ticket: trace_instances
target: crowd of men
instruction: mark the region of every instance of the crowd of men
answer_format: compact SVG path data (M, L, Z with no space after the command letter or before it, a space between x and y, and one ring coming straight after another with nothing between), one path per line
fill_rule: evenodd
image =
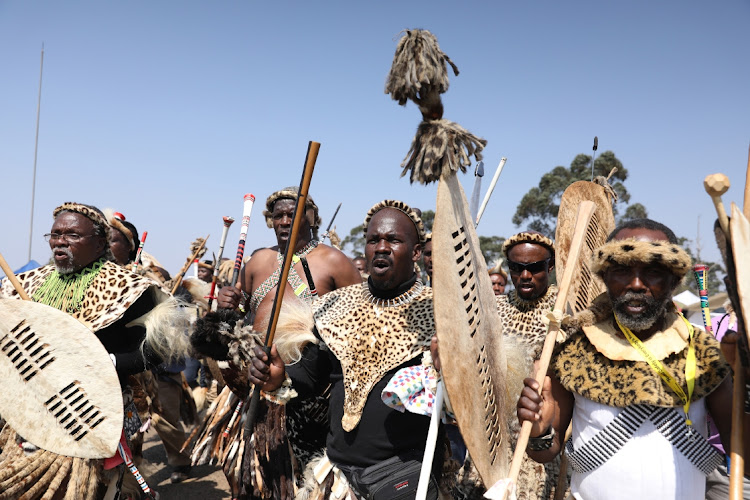
M206 386L205 377L247 396L251 384L262 389L265 407L281 409L266 416L274 432L289 432L290 450L283 467L247 450L266 437L245 435L236 470L232 472L233 495L239 498L372 499L413 498L427 441L429 417L388 405L381 394L399 373L451 355L436 344L432 296L432 242L417 209L397 200L385 200L373 206L364 217L365 255L353 258L319 240L320 215L311 196L306 201L287 283L279 285L282 264L291 236L297 189L287 187L268 196L264 214L278 245L256 251L244 264L237 287L221 286L213 311L201 310L198 325L182 330L153 327L154 321L137 321L171 304L171 277L152 257L135 263L139 232L122 214L105 215L98 207L68 202L55 209L48 238L52 263L17 276L28 296L83 321L107 350L118 374L125 406L134 401L141 424L126 440L135 455L149 419L165 445L174 483L190 478L191 466L185 423L198 423L189 384ZM706 498L706 476L722 465L731 434L732 373L722 351L734 352L682 317L671 302L673 292L693 264L668 227L645 218L620 224L594 256L593 268L608 290L585 311L566 322L546 379L540 388L529 371L522 394L517 395L517 419L534 423L517 486L517 499L551 499L561 484L574 499ZM555 244L548 236L525 230L504 240L502 262L488 269L503 330L500 334L522 347L531 360L539 358L558 289L551 281L555 263ZM488 487L475 472L455 421L440 426L427 498L481 498ZM65 498L101 498L108 489L123 489L123 497L144 498L149 494L124 464L104 472L98 460L87 459L72 467L50 469L50 482L40 489ZM238 359L233 328L213 345L207 327L230 323L256 333L266 331L278 286L283 286L283 301L298 305L309 316L306 335L281 340L296 344L291 357L275 345L268 350L257 344ZM10 448L25 440L7 427L0 435L0 465L15 469L46 456L30 443L20 452ZM707 442L709 420L715 424L724 447L721 452ZM323 420L312 418L306 399L326 406ZM7 279L2 284L2 300L21 298ZM210 282L213 263L202 263L197 277ZM212 356L228 361L215 371L206 368ZM564 448L571 464L570 472L559 469ZM514 447L519 422L508 422ZM184 292L183 303L202 299ZM196 368L185 377L186 360ZM570 425L572 432L566 446L564 437Z

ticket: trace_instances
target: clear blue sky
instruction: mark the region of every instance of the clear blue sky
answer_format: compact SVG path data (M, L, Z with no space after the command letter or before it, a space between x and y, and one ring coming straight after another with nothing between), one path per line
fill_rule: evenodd
M631 201L645 204L651 217L670 225L678 234L695 240L699 227L703 256L713 261L719 258L710 228L716 215L701 182L708 173L725 172L734 185L724 198L741 203L750 134L749 0L588 2L345 2L155 1L103 2L0 0L0 168L2 175L0 250L14 269L27 261L35 123L41 44L46 44L32 258L45 263L50 252L41 235L50 229L52 208L70 199L119 210L149 235L146 247L174 273L184 263L192 239L210 232L209 250L217 251L223 215L235 216L225 255L234 256L244 192L257 196L248 239L248 249L275 243L261 213L266 196L279 187L299 184L307 142L313 140L323 143L310 190L326 224L339 202L344 202L336 224L342 236L361 222L369 206L385 198L397 198L424 209L434 209L435 186L412 186L398 174L421 116L412 103L401 108L382 91L401 29L418 27L431 30L461 71L444 98L445 116L488 140L484 160L490 175L503 155L509 159L478 233L507 236L518 230L510 220L522 195L549 169L568 164L579 153L590 154L594 135L599 136L599 152L612 149L628 170ZM474 180L467 174L462 180L468 193Z

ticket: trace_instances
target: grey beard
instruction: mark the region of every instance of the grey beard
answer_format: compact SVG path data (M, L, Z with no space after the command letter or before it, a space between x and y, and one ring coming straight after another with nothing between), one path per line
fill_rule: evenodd
M72 251L68 248L63 248L62 250L66 255L69 259L68 264L58 264L57 261L54 261L55 268L59 274L70 274L74 272L74 267L72 263L73 257Z
M611 297L613 308L620 323L627 328L634 332L646 331L655 325L657 321L663 318L668 304L671 300L670 295L660 301L642 294L631 291L616 299ZM624 307L630 302L637 300L645 305L645 311L637 315L630 315Z

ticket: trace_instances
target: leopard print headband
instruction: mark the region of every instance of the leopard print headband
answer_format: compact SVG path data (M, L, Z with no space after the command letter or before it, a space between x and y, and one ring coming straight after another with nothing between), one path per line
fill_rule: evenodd
M537 232L525 231L516 234L507 239L503 244L502 250L507 260L510 248L518 244L527 243L538 244L547 248L551 253L554 258L555 250L553 241L549 238Z
M266 201L266 210L263 211L268 229L273 227L272 213L274 205L279 199L288 199L297 200L298 196L298 187L288 187L271 194ZM317 229L322 225L322 220L319 216L319 208L308 194L306 198L305 209L305 215L313 231L314 236L317 240ZM308 212L309 208L313 210L312 217Z
M416 211L403 202L398 200L383 200L383 201L373 206L368 212L364 222L363 232L366 234L370 222L374 215L381 210L387 208L393 208L403 213L409 217L414 224L418 235L419 244L423 245L426 243L427 239L423 222L421 218Z
M591 270L602 277L611 264L618 264L627 266L638 263L643 264L660 264L668 269L681 280L692 266L692 260L685 250L676 245L664 240L654 241L646 241L630 238L632 239L612 240L596 250L592 256L591 265Z

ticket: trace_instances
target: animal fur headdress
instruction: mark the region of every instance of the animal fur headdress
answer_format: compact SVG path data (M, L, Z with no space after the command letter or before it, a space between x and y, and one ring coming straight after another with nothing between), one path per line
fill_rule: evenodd
M98 208L94 206L73 202L66 202L53 210L53 218L64 212L78 213L90 219L94 225L101 229L106 240L106 247L105 256L106 260L115 261L110 249L111 241L111 232L112 228L103 212Z
M127 240L131 251L135 250L136 245L134 236L131 230L121 222L127 220L122 213L113 211L112 209L105 209L104 212L106 218L113 230L116 230L123 234Z
M444 171L446 175L459 170L465 173L472 155L478 161L482 159L481 153L487 141L474 135L456 123L443 119L443 107L440 96L449 86L446 62L453 68L454 74L458 76L458 69L438 45L436 37L427 30L405 30L396 50L392 66L386 81L385 92L402 105L411 99L419 108L423 117L406 157L402 163L402 176L411 170L410 181L426 184L438 180Z
M279 199L291 199L296 201L298 197L298 187L291 186L275 192L268 197L266 201L266 209L263 213L266 221L267 227L273 228L272 214L274 205ZM318 228L322 225L322 220L319 215L319 209L309 194L306 198L305 209L305 213L307 220L310 225L313 232L313 238L318 239Z
M548 249L551 253L552 258L554 258L555 250L553 241L549 238L540 233L533 231L525 231L516 234L507 239L503 244L502 251L506 258L508 258L508 253L513 246L523 243L527 243L538 244Z
M635 264L658 264L664 266L680 279L692 268L692 261L687 252L677 245L664 240L656 241L647 241L630 238L632 239L612 240L596 250L592 256L591 270L601 277L612 264L618 264L627 266Z
M506 281L508 277L506 272L502 267L502 259L499 259L496 265L488 270L489 275L497 274L501 275Z
M416 211L403 202L396 200L385 200L373 206L368 212L364 222L364 232L366 235L369 224L375 214L381 210L388 208L393 208L405 214L411 219L415 226L420 244L424 245L426 241L426 235L423 222L421 218Z

